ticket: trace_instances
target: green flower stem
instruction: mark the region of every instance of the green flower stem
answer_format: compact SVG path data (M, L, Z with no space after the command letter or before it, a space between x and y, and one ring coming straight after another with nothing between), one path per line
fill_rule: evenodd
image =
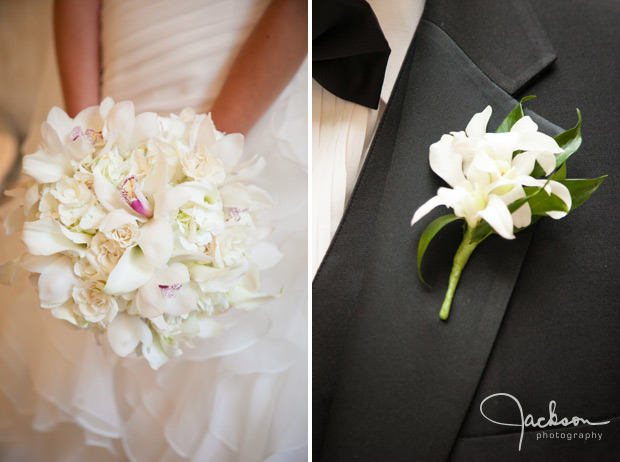
M449 315L450 309L454 294L462 272L472 253L478 244L480 242L474 243L472 240L473 232L474 228L468 226L466 230L462 241L455 255L451 272L449 279L449 284L443 304L440 313L440 318L443 320L447 320Z

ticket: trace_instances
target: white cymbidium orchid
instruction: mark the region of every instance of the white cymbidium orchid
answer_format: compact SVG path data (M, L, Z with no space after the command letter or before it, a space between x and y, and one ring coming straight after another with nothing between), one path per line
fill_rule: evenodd
M100 106L95 106L84 109L73 119L58 107L52 108L41 130L45 148L24 157L23 171L40 183L53 183L64 177L71 177L74 172L74 163L78 163L97 152L108 152L115 146L122 151L132 146L136 146L157 134L159 126L156 113L143 113L136 116L133 103L129 102L114 103L111 98L106 98Z
M454 213L437 218L427 226L420 238L417 261L418 272L422 281L421 262L429 243L439 230L451 222L461 219L465 222L463 239L455 255L447 291L440 313L440 318L446 321L461 273L475 247L494 232L506 239L515 239L514 233L531 225L534 217L548 216L558 220L588 199L607 177L566 180L566 161L581 145L581 113L575 127L553 138L538 131L537 123L523 113L522 103L534 97L526 97L504 120L495 133L487 133L487 126L492 113L490 105L483 111L474 115L464 131L443 135L439 141L431 145L429 157L431 169L451 187L439 187L437 194L417 209L411 221L412 226L437 206L444 205L453 209Z
M441 140L431 145L429 158L432 170L453 188L439 188L437 195L424 204L415 212L411 224L415 223L437 206L444 205L453 209L456 216L464 218L470 227L474 227L484 219L498 234L507 239L514 239L513 227L522 228L531 224L531 211L527 202L511 214L508 205L527 196L523 187L547 187L546 191L556 195L566 203L567 209L571 208L571 195L565 186L553 180L536 179L531 176L537 162L548 176L556 168L555 155L564 152L553 138L538 131L538 127L528 115L519 119L507 133L485 133L492 111L489 105L483 112L474 115L464 132L456 132L442 136ZM550 211L546 213L553 218L561 218L566 213Z

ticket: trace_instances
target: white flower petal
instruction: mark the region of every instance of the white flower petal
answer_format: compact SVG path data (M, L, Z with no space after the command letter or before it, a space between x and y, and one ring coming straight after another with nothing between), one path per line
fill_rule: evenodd
M24 195L24 210L28 211L39 201L40 197L38 188L38 184L32 184L26 191Z
M242 287L236 287L227 293L231 306L235 308L248 311L256 309L274 299L276 298L270 295L253 293Z
M22 229L25 220L24 213L24 206L19 206L10 211L7 215L4 221L4 225L6 234L9 235L17 231Z
M141 287L138 290L135 301L137 310L142 317L149 318L153 318L161 316L164 312L165 308L165 300L160 288L154 278L151 279Z
M199 327L199 333L196 335L201 338L210 338L215 337L219 335L224 331L224 327L210 317L206 315L198 315L197 319Z
M479 216L487 222L498 234L506 239L514 239L512 217L508 208L501 198L495 195L491 195L486 208L479 212Z
M187 285L185 285L176 291L172 297L165 299L165 312L171 315L178 316L184 315L196 310L197 309L196 292Z
M124 101L115 104L109 111L106 118L106 122L108 131L116 135L116 141L121 150L133 148L130 144L135 123L135 111L133 102L129 101Z
M414 214L411 222L411 226L412 226L431 211L431 210L440 205L445 205L445 202L438 196L434 196L416 210Z
M202 290L206 292L225 292L232 289L238 282L241 277L249 270L249 262L244 258L234 267L219 269L203 265L195 265L190 268L191 277L194 281L199 282Z
M492 173L496 175L499 175L498 165L495 159L491 159L487 153L483 152L479 152L474 158L470 166L482 172L488 173Z
M133 146L137 146L151 138L157 136L159 128L158 114L151 112L139 113L135 118L135 122L133 130L132 139L130 145Z
M159 339L159 335L153 336L152 340L149 344L143 343L142 348L142 353L149 363L150 367L155 370L157 370L170 359L162 347L160 337Z
M105 287L104 292L108 294L119 294L132 292L146 283L153 275L155 268L149 263L141 249L137 245L126 249L109 276Z
M519 139L519 135L515 133L488 133L484 135L484 139L488 142L495 159L510 163L512 159L513 152L517 149L516 146Z
M65 149L68 157L77 162L80 162L90 154L94 153L96 150L89 140L84 137L80 137L74 141L70 141L65 145Z
M73 125L71 129L76 126L81 126L84 130L88 129L92 129L98 132L101 131L103 124L103 120L100 114L99 106L91 106L80 111L73 120Z
M59 256L53 255L49 255L45 256L39 255L32 255L27 253L23 255L21 266L22 264L22 268L33 273L41 273Z
M162 191L166 188L167 172L167 163L165 155L160 152L156 156L153 168L152 168L147 176L146 176L142 190L146 197L150 200L152 200L157 192Z
M552 152L544 151L546 152L540 152L538 156L537 155L537 160L540 165L545 172L545 175L548 175L552 173L556 166L556 159Z
M190 281L190 272L186 265L179 263L173 263L166 267L157 270L154 279L155 283L159 285L166 285L170 286L180 284L184 284Z
M529 226L531 223L531 209L528 203L526 202L518 209L512 213L512 218L514 226L518 228L523 228Z
M548 151L554 153L561 153L563 150L552 137L549 136L540 132L528 132L522 134L518 143L518 149L526 151Z
M36 221L24 223L22 238L28 249L29 253L36 255L51 255L57 253L68 251L74 251L81 256L86 252L86 246L75 243L63 233L62 226L50 217L46 217ZM65 232L70 233L66 228Z
M64 143L60 138L58 134L52 126L48 122L44 122L41 126L41 134L45 147L45 151L51 154L65 154L65 150Z
M49 112L46 121L56 133L60 141L63 143L68 142L67 137L75 125L74 121L69 117L65 111L54 105Z
M180 186L178 187L166 187L162 190L154 193L155 204L154 215L154 219L162 218L166 218L171 214L175 214L181 206L190 200L191 194L189 190Z
M55 307L50 309L51 314L56 318L62 320L70 322L72 324L77 326L78 324L72 309L71 303L66 303L62 305L57 307Z
M108 118L107 117L107 116L110 110L114 105L115 104L113 99L112 98L108 96L101 103L99 107L99 112L102 119Z
M491 106L487 106L483 111L474 115L471 120L468 124L465 131L469 137L475 137L482 138L486 132L487 125L492 114L492 110Z
M220 188L219 190L224 207L234 208L232 207L241 208L251 208L253 201L250 192L246 186L240 183L228 183Z
M248 185L247 190L250 195L251 200L251 204L249 208L251 212L257 212L271 209L274 204L273 200L267 192L255 185Z
M119 209L123 209L130 213L133 211L125 202L122 198L119 190L105 178L98 167L93 168L93 183L96 197L103 206L105 208L109 211L113 211Z
M567 206L569 211L572 206L572 198L568 189L562 184L556 181L550 181L548 185L550 188L552 193L560 198ZM554 219L560 219L567 215L567 212L555 211L551 211L546 214Z
M162 218L155 218L150 220L140 228L137 242L151 265L160 268L167 264L172 254L174 238L174 234L171 226L169 222Z
M517 176L514 181L516 183L524 186L537 187L542 187L546 182L546 180L542 179L535 179L530 176L524 175L520 176Z
M231 171L238 162L241 157L243 152L244 138L242 134L236 133L226 135L219 139L211 148L211 152L219 158L227 172Z
M145 322L136 316L132 316L122 312L119 312L109 325L106 333L108 341L114 352L121 357L125 357L134 351L140 342L149 346L152 342L152 334Z
M131 223L136 224L137 218L133 215L122 209L116 209L107 214L104 218L99 225L99 232L108 232L127 224Z
M200 122L198 133L195 142L196 148L203 151L210 150L212 146L216 143L217 135L217 131L212 121L211 115L209 113L206 118L202 119ZM194 145L192 137L190 140Z
M39 151L35 153L25 156L23 160L23 169L24 173L32 177L39 183L52 183L57 181L66 176L70 176L74 173L69 159L63 153L56 153L52 154L45 151Z
M453 187L466 180L463 174L463 160L461 155L453 150L452 145L453 136L447 135L443 135L441 140L431 145L429 152L429 158L431 169L446 182Z
M512 165L516 170L516 175L530 175L534 168L538 153L533 151L527 151L516 155L512 161Z
M538 125L532 120L530 116L524 116L515 123L511 129L511 132L520 134L530 132L538 132Z
M73 288L78 281L73 271L73 262L68 256L61 256L55 260L44 269L39 278L38 283L39 296L42 308L52 308L60 306L70 298L72 293Z
M73 242L77 244L89 244L92 239L91 235L81 232L74 232L59 224L59 228L63 235Z

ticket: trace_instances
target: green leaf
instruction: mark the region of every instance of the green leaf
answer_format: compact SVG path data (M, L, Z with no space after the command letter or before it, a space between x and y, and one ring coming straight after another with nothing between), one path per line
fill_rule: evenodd
M544 188L531 188L539 191L538 193L533 195L528 201L531 210L532 216L541 216L546 215L546 212L553 211L569 212L568 207L564 201L554 194L547 194L547 192L542 192Z
M525 230L529 228L535 224L536 222L542 218L542 216L532 216L530 225L527 226L522 228L517 228L515 227L513 232L516 234L517 233Z
M544 177L545 176L545 172L538 162L536 162L533 170L530 175L531 177L536 178Z
M603 183L607 177L607 175L598 178L590 179L564 179L557 181L567 187L571 195L572 201L571 211L575 209L585 202L598 188Z
M578 121L574 127L560 134L554 138L557 143L564 151L556 156L556 168L560 166L574 153L578 150L582 142L581 131L582 117L579 109L577 109Z
M520 119L524 116L522 104L536 97L537 96L531 95L522 98L518 105L514 108L502 122L498 128L497 127L496 133L500 133L509 132L513 125Z
M566 163L563 163L558 170L549 177L549 180L561 180L566 178L567 169L566 168Z
M418 274L420 279L426 286L430 287L422 277L421 269L421 265L424 254L429 244L434 237L443 227L452 222L457 220L461 220L463 219L452 214L448 214L440 217L430 223L423 232L420 238L418 246L417 263Z
M495 231L490 226L485 220L481 220L478 224L473 230L471 236L471 242L477 244L483 241L487 237Z

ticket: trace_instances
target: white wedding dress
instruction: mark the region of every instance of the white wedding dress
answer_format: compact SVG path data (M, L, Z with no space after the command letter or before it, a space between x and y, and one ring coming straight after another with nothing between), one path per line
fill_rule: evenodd
M0 285L0 462L99 461L304 461L307 457L307 67L305 63L279 98L246 137L245 156L258 154L268 161L260 183L276 200L275 208L261 217L275 228L268 240L277 244L283 256L280 262L262 275L262 291L282 294L274 301L254 312L228 312L218 318L228 329L218 338L196 341L193 348L184 348L184 354L154 372L142 357L119 358L98 345L92 333L75 329L38 307L36 292L24 273L9 287ZM166 114L190 105L198 111L209 110L235 54L269 2L258 0L208 0L138 1L104 0L102 10L103 96L111 96L117 101L132 99L138 112L148 110ZM0 237L0 261L5 261L19 252L19 236Z

